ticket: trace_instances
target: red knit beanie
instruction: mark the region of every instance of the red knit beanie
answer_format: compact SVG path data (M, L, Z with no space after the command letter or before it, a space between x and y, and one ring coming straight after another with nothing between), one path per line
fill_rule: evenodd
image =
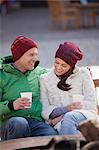
M75 43L69 42L65 42L64 44L60 44L58 50L56 52L55 57L57 57L63 60L68 64L73 67L74 67L78 60L81 60L83 56L83 54L79 48L79 47L74 44Z
M35 47L36 49L37 47L37 46L35 42L28 38L23 36L18 36L12 44L11 47L11 49L13 60L14 61L18 60L24 53L30 49Z

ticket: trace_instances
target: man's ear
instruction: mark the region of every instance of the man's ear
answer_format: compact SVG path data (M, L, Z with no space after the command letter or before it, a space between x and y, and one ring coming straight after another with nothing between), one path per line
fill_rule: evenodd
M39 65L40 61L36 61L34 65L34 69Z

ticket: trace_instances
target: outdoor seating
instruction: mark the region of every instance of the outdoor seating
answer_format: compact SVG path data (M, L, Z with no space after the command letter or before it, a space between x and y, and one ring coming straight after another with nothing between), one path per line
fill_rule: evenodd
M74 5L75 7L79 8L80 12L80 17L82 22L81 23L81 27L96 27L96 24L97 16L99 16L99 2L98 1L96 2L92 1L92 2L87 1L89 0L80 0L76 1L77 0L72 0L74 3L75 1ZM88 17L89 19L90 20L87 19Z
M9 150L22 149L20 150L27 148L28 150L31 149L39 150L43 149L42 150L46 149L47 150L48 148L52 148L50 147L53 143L54 144L55 141L59 141L63 140L67 141L71 141L72 144L74 140L75 143L77 148L76 150L80 150L80 141L81 141L85 142L85 138L81 135L77 136L79 135L65 135L63 136L45 136L41 137L43 136L35 137L20 138L18 139L9 140L1 142L0 143L0 150Z
M58 1L53 1L47 0L48 4L48 6L51 16L52 24L52 28L55 28L56 25L60 25L62 29L63 30L67 29L68 25L73 27L75 29L79 28L80 25L79 20L80 20L79 9L74 6L74 7L72 6L71 8L71 5L67 5L70 3L65 3L64 1L56 0Z
M84 2L80 0L76 1L77 0L69 1L71 0L65 1L59 1L61 0L53 1L47 0L49 10L51 15L52 27L54 30L56 26L60 25L62 29L62 30L66 30L69 27L71 27L75 29L86 27L95 27L96 25L97 16L99 15L99 3L90 2L92 3L87 2L87 0L83 3ZM89 20L87 19L88 17L89 19Z

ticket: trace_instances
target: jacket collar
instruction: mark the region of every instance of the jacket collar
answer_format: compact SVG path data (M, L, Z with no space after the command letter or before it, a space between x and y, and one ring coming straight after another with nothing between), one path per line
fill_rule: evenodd
M16 69L12 64L14 63L12 57L13 56L7 56L0 59L0 69L2 69L7 72L10 73L19 75L17 74L22 75L23 75L23 73ZM39 64L39 62L38 60L35 64L35 68L32 70L27 71L25 74L28 75L30 72L31 74L31 71L35 70Z

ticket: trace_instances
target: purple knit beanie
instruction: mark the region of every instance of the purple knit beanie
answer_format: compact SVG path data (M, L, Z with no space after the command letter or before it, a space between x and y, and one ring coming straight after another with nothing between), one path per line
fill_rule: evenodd
M58 50L56 51L55 58L57 57L63 60L68 64L73 67L74 67L78 60L81 60L83 56L83 54L79 48L79 47L74 44L75 43L69 42L65 42L64 44L60 44Z
M30 49L35 47L36 49L37 47L37 46L35 42L28 38L23 36L18 36L14 41L11 46L11 49L13 60L14 61L18 60L24 53Z

